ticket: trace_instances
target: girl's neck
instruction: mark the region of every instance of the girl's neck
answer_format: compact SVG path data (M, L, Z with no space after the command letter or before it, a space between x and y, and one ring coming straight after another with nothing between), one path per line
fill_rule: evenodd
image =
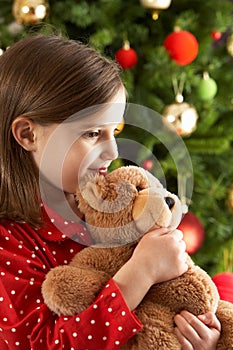
M83 216L81 212L79 211L77 201L76 203L74 194L70 193L66 193L64 192L60 189L55 187L51 184L46 183L45 190L41 189L42 201L46 203L46 205L52 209L67 220L78 222Z

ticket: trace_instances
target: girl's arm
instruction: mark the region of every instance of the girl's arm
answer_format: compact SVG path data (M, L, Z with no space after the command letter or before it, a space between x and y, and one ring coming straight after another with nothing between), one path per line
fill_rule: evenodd
M47 272L59 262L55 259L60 254L60 264L65 258L69 261L71 252L76 244L71 240L60 241L60 244L40 238L36 232L23 224L15 224L12 226L0 227L0 343L5 345L0 348L15 350L21 349L28 350L56 350L69 349L82 350L86 349L93 350L99 349L104 350L110 349L115 350L120 348L126 341L140 330L142 326L136 316L128 307L118 287L112 279L107 283L91 305L81 313L73 316L58 316L50 311L43 301L41 293L41 286Z

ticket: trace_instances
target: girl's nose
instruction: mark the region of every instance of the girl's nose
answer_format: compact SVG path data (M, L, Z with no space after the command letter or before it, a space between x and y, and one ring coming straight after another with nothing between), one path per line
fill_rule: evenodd
M117 158L118 156L118 149L117 144L115 139L111 139L113 140L106 141L102 143L102 147L103 147L101 154L101 156L102 160L106 161L107 160L111 160L111 161Z

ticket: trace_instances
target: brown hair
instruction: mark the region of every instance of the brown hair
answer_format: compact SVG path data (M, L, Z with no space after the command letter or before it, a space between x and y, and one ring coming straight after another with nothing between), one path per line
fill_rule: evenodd
M26 221L33 226L38 226L41 220L40 196L38 174L29 152L25 151L17 142L12 134L11 127L15 118L23 115L42 125L62 122L74 113L94 105L108 102L117 92L122 84L119 74L119 68L115 63L104 58L93 49L79 42L52 35L34 35L26 38L18 42L6 51L0 59L0 173L0 218L4 218L19 221Z

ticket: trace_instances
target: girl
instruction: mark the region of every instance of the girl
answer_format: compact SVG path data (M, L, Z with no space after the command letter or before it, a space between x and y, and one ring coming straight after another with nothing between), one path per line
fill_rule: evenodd
M37 35L21 40L6 51L0 60L0 161L1 165L0 208L0 346L1 350L83 349L111 350L118 349L131 337L143 328L134 311L152 284L175 278L187 270L185 247L180 231L167 232L164 228L149 232L141 240L132 257L103 288L90 306L78 315L66 317L53 314L45 305L41 293L41 285L47 272L56 265L69 263L74 255L90 243L90 238L81 221L69 220L71 211L77 217L79 213L73 196L78 182L77 173L81 178L91 172L106 173L108 166L118 155L114 137L117 131L117 126L122 120L124 108L117 108L117 113L112 113L113 106L125 106L125 91L119 75L118 67L85 45L53 36ZM214 350L220 333L220 324L214 315L210 313L197 318L185 311L175 317L177 336L184 350ZM64 128L59 128L68 117L91 106L107 103L102 112L84 115ZM56 203L57 212L47 203ZM46 204L42 205L42 196ZM75 132L78 136L73 140Z

